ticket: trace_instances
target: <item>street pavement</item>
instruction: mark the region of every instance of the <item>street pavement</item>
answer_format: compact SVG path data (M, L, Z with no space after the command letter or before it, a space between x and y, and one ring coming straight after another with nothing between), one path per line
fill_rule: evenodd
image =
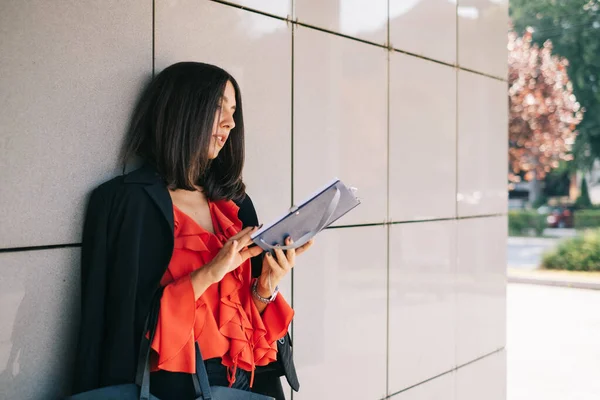
M532 270L536 269L540 266L542 258L544 252L548 251L556 247L560 240L556 238L515 237L509 237L507 240L507 263L509 268Z
M532 270L536 269L540 266L543 254L545 252L555 248L562 239L575 236L577 232L573 229L547 229L543 232L545 237L508 237L507 242L507 263L509 268L528 270Z
M600 290L590 290L511 283L507 289L507 400L600 400L600 343Z

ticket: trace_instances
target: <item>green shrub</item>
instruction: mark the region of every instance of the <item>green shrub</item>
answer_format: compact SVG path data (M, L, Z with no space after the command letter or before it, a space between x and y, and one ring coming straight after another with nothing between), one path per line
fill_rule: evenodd
M536 211L514 210L508 212L509 230L509 235L514 236L528 235L529 231L533 230L540 237L547 225L547 215L537 213Z
M562 269L574 271L600 271L600 229L587 231L577 237L566 239L555 249L543 255L542 267L549 269Z
M574 227L577 229L596 228L600 228L600 210L588 209L590 210L578 210L574 212Z

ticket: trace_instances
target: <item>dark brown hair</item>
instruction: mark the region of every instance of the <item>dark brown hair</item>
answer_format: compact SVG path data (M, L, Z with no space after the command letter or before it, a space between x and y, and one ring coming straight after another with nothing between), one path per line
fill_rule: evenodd
M166 182L168 188L175 189L195 190L194 185L202 186L205 194L209 200L229 199L234 200L244 198L245 186L242 180L242 171L244 163L244 128L241 96L239 86L233 77L222 69L213 65L196 62L180 62L167 67L152 80L144 91L135 109L121 156L124 170L127 162L134 156L140 157L144 162L152 165ZM228 80L235 88L236 110L233 117L235 124L217 158L213 160L208 159L214 121Z

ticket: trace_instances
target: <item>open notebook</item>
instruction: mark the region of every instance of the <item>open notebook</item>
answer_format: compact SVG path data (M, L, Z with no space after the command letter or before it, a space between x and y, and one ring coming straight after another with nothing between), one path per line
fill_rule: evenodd
M276 246L284 250L298 248L307 242L319 232L330 225L353 209L361 203L355 194L357 189L347 187L343 182L335 178L304 201L299 205L291 209L268 225L265 225L251 236L252 240L259 246L267 251L271 250ZM286 236L291 236L294 242L288 246L284 245Z

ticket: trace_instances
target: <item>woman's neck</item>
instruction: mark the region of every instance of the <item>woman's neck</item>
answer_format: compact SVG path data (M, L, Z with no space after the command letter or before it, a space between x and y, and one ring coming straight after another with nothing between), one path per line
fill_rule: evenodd
M172 197L175 197L182 201L186 203L199 203L197 202L203 203L207 201L202 187L198 186L195 186L196 190L190 190L180 189L170 190Z

